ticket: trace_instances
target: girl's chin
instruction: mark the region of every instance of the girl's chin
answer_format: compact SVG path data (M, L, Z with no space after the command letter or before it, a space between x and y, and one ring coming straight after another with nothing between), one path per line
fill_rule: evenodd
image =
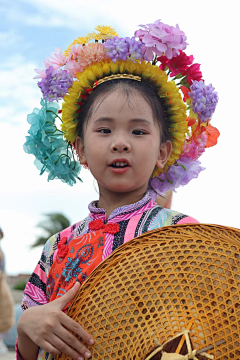
M104 192L108 191L107 192L118 194L129 194L136 192L145 193L147 189L147 185L146 187L145 184L141 186L138 185L140 184L132 183L132 185L130 181L122 182L124 181L118 181L120 182L114 181L116 182L108 182L107 184L105 183L104 185L100 185L99 189L101 194L101 188Z

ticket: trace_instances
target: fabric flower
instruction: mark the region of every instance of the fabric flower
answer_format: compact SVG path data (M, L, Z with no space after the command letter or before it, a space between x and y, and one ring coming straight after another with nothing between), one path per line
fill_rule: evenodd
M44 70L38 69L34 69L34 70L38 75L35 76L34 79L42 78L42 79L47 77L47 75L46 70L50 68L49 67L53 66L56 69L60 68L61 66L65 65L65 64L67 60L65 56L62 53L61 49L55 48L55 52L52 52L50 57L47 57L45 61L43 61Z
M111 39L107 39L105 43L103 45L105 46L106 52L108 56L114 63L118 60L127 60L128 58L131 60L142 60L143 58L143 48L145 48L145 46L140 41L136 41L134 37L130 39L129 37L123 38L118 37L114 37Z
M65 70L69 72L72 76L72 77L76 77L76 75L78 72L82 72L84 68L77 60L78 57L83 46L81 44L76 47L75 45L71 45L70 50L68 54L67 61L65 66Z
M40 162L44 158L47 151L52 151L52 143L50 135L47 133L54 133L55 129L55 116L54 114L58 112L59 106L57 103L52 104L48 104L42 100L41 101L42 108L40 109L35 108L32 113L28 115L27 120L31 126L28 132L30 136L26 136L26 141L23 147L25 152L34 155Z
M98 220L94 220L90 222L88 226L89 226L90 229L94 231L97 230L105 228L105 225L102 220L96 219Z
M43 154L50 148L44 144L42 141L42 137L40 133L40 135L34 136L26 136L26 141L23 146L24 151L29 154L33 154L38 160L41 160L44 156Z
M58 251L57 255L61 258L65 257L68 252L68 249L69 251L67 244L66 246L67 237L63 237L58 244Z
M70 50L68 54L68 56L66 60L66 63L71 60L76 60L80 53L80 52L83 47L83 45L81 44L77 45L79 46L71 45Z
M44 163L44 164L40 173L41 176L45 170L49 173L48 177L48 181L52 180L56 178L61 180L61 181L66 183L71 186L76 183L76 179L82 180L78 177L78 173L80 172L81 166L78 162L74 161L73 161L65 154L57 155L59 154L53 153L54 154L47 153L47 158Z
M34 69L34 71L39 75L37 75L32 79L45 78L47 77L46 73L46 69L47 69L51 66L51 62L50 64L46 59L45 61L43 61L44 70L38 69Z
M157 60L161 62L160 68L161 70L165 70L167 66L171 72L170 75L172 77L184 72L185 71L188 69L189 65L191 65L193 61L193 55L189 56L187 56L184 52L180 50L180 54L175 57L169 60L165 57L167 56L158 57Z
M189 96L192 100L192 104L191 106L196 114L198 112L198 116L201 121L205 122L209 119L210 119L215 110L218 100L218 96L217 92L214 92L214 89L211 84L207 86L205 85L203 81L193 81L193 83L190 88Z
M150 193L156 193L159 195L163 195L169 190L175 191L179 186L183 186L189 183L193 178L197 178L199 173L205 169L199 165L201 164L199 160L194 160L189 157L180 157L177 163L171 166L168 171L150 180L149 187L148 189Z
M114 234L118 233L120 228L119 226L120 225L116 223L112 224L114 223L110 223L106 225L103 231L105 233Z
M207 138L207 142L206 147L211 147L216 145L217 144L217 140L220 135L220 133L217 128L214 127L209 124L208 125L206 129Z
M79 55L77 56L76 60L81 67L82 68L81 72L86 67L102 61L102 60L106 60L108 58L106 52L105 47L100 43L89 43L81 48L79 51Z
M184 78L181 82L183 85L187 85L188 88L191 84L192 86L193 81L198 81L202 80L202 73L200 70L200 64L193 64L185 70L184 70L182 74L183 74Z
M183 150L181 156L184 157L189 157L195 160L199 158L205 150L207 142L208 137L205 131L203 131L203 132L195 137L194 136L189 140L187 139L185 140Z
M46 78L43 78L38 84L42 92L44 101L46 99L50 102L54 101L55 100L57 101L65 96L68 91L69 87L72 86L73 80L71 74L69 74L66 70L58 69L58 70L52 66L50 66L46 71Z
M59 106L57 103L49 103L46 101L41 100L42 109L35 109L28 117L28 121L31 125L31 126L28 132L30 136L26 136L26 141L23 147L26 153L33 154L36 158L34 162L35 165L40 171L41 176L45 171L49 173L48 181L57 178L71 185L76 182L76 179L82 180L77 176L80 172L81 166L73 157L73 151L70 145L63 138L63 133L59 130L57 130L55 123L55 118L57 117Z
M186 37L183 31L182 32L177 24L175 27L163 24L159 19L152 24L144 25L140 25L143 29L135 31L135 37L139 37L146 47L147 48L144 55L145 60L152 61L154 56L154 52L157 56L165 55L167 59L171 59L179 54L181 50L185 50L187 45L186 41Z
M55 52L52 52L50 57L47 57L46 60L49 64L54 66L54 68L58 68L57 69L64 65L66 65L65 64L67 60L65 56L63 54L61 48L55 48Z

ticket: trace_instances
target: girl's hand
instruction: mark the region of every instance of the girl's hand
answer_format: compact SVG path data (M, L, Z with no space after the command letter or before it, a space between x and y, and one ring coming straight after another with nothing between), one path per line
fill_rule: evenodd
M67 330L72 330L75 334L79 335L82 339L90 345L93 345L94 341L93 339L81 326L62 311L67 304L74 298L80 288L80 284L76 283L68 292L61 297L47 304L30 308L23 313L18 322L18 347L21 355L25 360L24 354L29 354L26 349L26 345L29 339L39 347L40 347L51 354L56 355L63 353L70 356L73 360L79 360L84 358L88 358L92 355L87 348L73 335Z

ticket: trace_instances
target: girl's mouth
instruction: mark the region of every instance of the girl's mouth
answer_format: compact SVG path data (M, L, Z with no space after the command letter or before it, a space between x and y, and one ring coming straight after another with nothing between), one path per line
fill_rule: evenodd
M130 166L125 162L115 162L116 163L112 163L110 166L113 168L117 168L115 169L119 168L120 169L121 168L125 168Z

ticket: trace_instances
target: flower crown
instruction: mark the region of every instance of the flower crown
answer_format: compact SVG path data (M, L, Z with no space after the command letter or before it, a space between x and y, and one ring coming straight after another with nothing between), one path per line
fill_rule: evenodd
M36 156L35 164L40 171L40 175L45 171L49 172L48 181L57 178L72 186L79 177L81 166L74 156L74 144L77 137L77 126L79 115L86 99L91 94L95 87L106 81L122 78L131 79L135 81L147 80L154 87L161 100L167 116L168 128L172 143L172 152L163 170L155 168L149 183L149 188L160 194L164 194L170 189L174 190L181 185L185 185L203 170L198 159L207 147L216 145L219 134L218 130L210 125L210 121L218 100L218 96L211 84L207 86L202 77L199 64L193 64L193 56L188 56L184 51L187 45L185 33L178 27L169 26L158 20L152 24L140 25L141 29L135 31L134 37L120 38L113 28L106 26L96 26L96 31L86 36L75 39L64 53L56 48L54 53L43 62L44 70L35 69L38 75L34 78L41 78L38 85L42 92L41 109L34 109L33 113L28 116L27 120L31 125L24 146L26 152ZM57 102L63 99L62 110ZM59 119L61 123L61 131L56 123Z

